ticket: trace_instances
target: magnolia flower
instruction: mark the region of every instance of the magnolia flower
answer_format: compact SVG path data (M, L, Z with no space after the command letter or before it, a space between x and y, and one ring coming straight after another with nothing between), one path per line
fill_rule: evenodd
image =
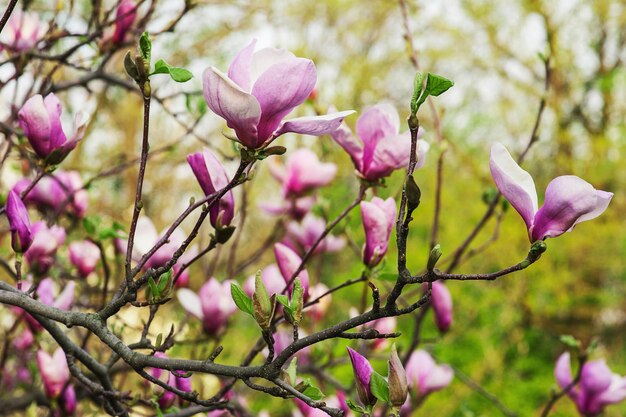
M357 392L359 399L364 406L374 405L378 399L371 393L370 384L372 374L374 371L368 360L357 352L349 347L347 348L350 358L352 364Z
M89 240L72 242L69 247L70 262L77 268L81 277L86 277L96 269L97 264L100 259L100 250L98 246Z
M208 196L226 187L230 183L226 171L223 166L214 154L209 149L204 148L203 152L199 152L187 156L187 160L203 191ZM220 200L218 204L214 204L210 213L210 218L211 224L215 227L229 225L233 218L235 202L232 190L228 190Z
M396 219L396 206L395 201L391 197L386 200L374 196L371 202L364 201L360 203L362 219L366 237L366 243L363 252L363 261L367 266L372 267L376 266L386 254L391 233Z
M262 148L284 133L291 132L318 136L332 132L338 128L343 118L354 112L348 111L323 116L299 118L283 121L284 117L304 101L313 89L316 82L316 71L312 60L296 57L289 51L270 48L266 48L255 52L256 39L240 52L231 63L227 75L214 67L207 68L203 75L203 92L209 108L227 121L228 127L234 129L238 139L244 146L254 149Z
M132 0L121 0L116 11L115 26L112 38L112 42L119 45L124 42L126 35L131 28L136 18L137 12L137 7Z
M37 14L33 13L26 13L16 9L12 14L4 29L0 38L0 51L4 48L17 53L28 50L33 49L44 36L47 30L45 25L41 23Z
M230 287L231 281L227 280L221 283L216 278L210 278L201 288L198 294L189 289L185 288L179 290L177 296L183 308L196 317L202 320L204 331L212 335L218 334L225 326L229 318L237 309L232 299Z
M278 203L272 203L264 202L258 205L269 214L274 216L278 216L286 214L297 220L301 219L308 213L309 213L316 201L315 196L307 196L291 199L283 199Z
M274 342L274 348L275 356L279 355L279 354L293 342L293 334L291 330L291 327L287 329L283 327L279 327L277 331L273 334ZM304 348L297 351L293 356L297 357L298 365L304 365L309 363L309 358L311 350L310 345ZM307 336L307 333L300 328L299 334L302 338ZM267 348L265 352L267 356Z
M290 281L292 276L302 263L302 260L293 250L281 243L276 243L274 246L274 253L278 267L286 283ZM306 269L302 269L298 274L297 277L300 281L303 289L303 297L306 302L309 296L309 276ZM289 290L291 293L293 286L293 282L290 286Z
M60 399L59 404L63 416L71 416L75 414L77 404L77 400L75 391L74 386L70 384L63 392Z
M454 372L450 366L446 365L437 365L431 355L423 350L417 350L411 354L406 366L406 374L410 385L415 391L416 397L423 397L432 392L443 389L450 384L454 376Z
M287 234L282 243L288 246L295 251L302 253L306 253L312 248L314 244L324 232L326 228L326 221L312 214L307 214L300 222L292 221L287 224L286 228ZM325 252L336 252L344 248L346 242L343 237L338 237L328 234L317 246L314 253Z
M61 348L57 348L52 356L40 349L37 353L37 365L42 378L46 395L48 398L53 399L58 398L61 394L63 389L70 379L70 373L66 358L65 353Z
M305 148L301 148L292 153L288 158L285 166L280 165L272 160L269 162L270 172L274 178L282 184L282 193L284 198L300 197L309 192L317 188L327 185L334 179L337 169L336 165L332 163L324 163L320 162L316 154L309 149Z
M45 273L50 267L53 264L57 249L64 243L66 235L65 230L60 226L54 225L50 227L43 221L38 221L32 225L32 243L30 247L24 254L26 259L33 269L40 273Z
M453 308L451 295L446 286L441 281L432 282L431 305L433 309L434 313L435 322L438 328L442 332L446 332L449 328L453 319Z
M303 417L325 417L329 415L326 412L318 408L311 407L301 400L296 398L293 400L296 404L300 413ZM345 398L339 395L346 395L339 391L336 396L331 396L324 399L324 401L328 407L334 408L338 408L344 411L344 416L346 417L350 415L350 410L347 406L345 402Z
M68 281L60 292L52 278L47 277L47 278L42 279L36 287L36 298L43 304L65 311L69 311L73 305L75 289L75 281ZM24 314L23 316L32 332L40 332L43 328L36 319L19 308L15 308L15 312L19 314ZM31 291L32 287L28 290Z
M24 204L17 193L12 190L9 193L6 205L6 212L9 224L11 235L11 241L13 250L18 253L23 253L28 250L32 243L33 239L31 226L28 213Z
M626 399L626 376L621 376L612 372L608 367L604 360L588 361L583 366L579 383L568 391L569 397L574 401L580 414L586 417L596 416L602 413L604 409L607 405L618 403ZM564 389L569 386L573 381L570 363L570 354L566 351L558 359L555 369L555 376L560 386Z
M88 115L83 111L79 111L75 117L74 133L69 141L63 130L61 120L62 107L61 103L55 95L51 93L44 98L38 94L28 99L18 113L18 121L33 149L39 157L51 164L58 164L63 160L82 138L85 132Z
M65 211L82 218L86 212L88 204L88 196L87 191L83 189L83 183L78 172L74 171L56 171L53 175L46 176L39 181L24 198L24 202L35 206L41 209L50 209L56 212ZM30 185L32 181L28 179L22 179L16 183L13 189L15 192L20 193Z
M594 189L592 185L580 178L572 175L560 176L552 180L547 187L543 206L538 209L538 200L534 182L530 174L522 169L513 159L505 147L501 143L496 143L491 150L490 166L493 179L500 191L521 216L526 224L531 243L551 237L555 237L572 230L577 223L595 218L605 211L614 193Z
M395 108L385 104L379 104L368 109L358 119L356 125L356 133L360 141L355 137L347 126L343 125L332 134L333 139L349 154L352 159L356 169L361 177L369 181L377 181L384 177L388 176L395 170L407 167L410 159L411 149L410 133L408 131L402 134L399 133L399 117ZM425 156L430 146L420 138L417 143L417 163L416 168L422 167L425 161ZM421 128L418 133L418 138L424 134Z

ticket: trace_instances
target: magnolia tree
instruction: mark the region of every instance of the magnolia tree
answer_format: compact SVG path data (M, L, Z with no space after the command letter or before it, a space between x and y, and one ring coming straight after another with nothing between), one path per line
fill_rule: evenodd
M436 74L419 72L406 90L406 129L393 105L373 103L362 109L290 117L290 112L317 99L316 68L312 61L282 49L258 48L255 39L239 47L227 69L209 65L201 75L166 63L152 47L152 39L174 28L193 5L190 1L168 27L147 33L155 3L123 0L108 9L96 1L79 34L60 28L53 17L19 9L12 0L1 18L2 68L12 68L2 87L15 89L9 118L2 123L2 163L20 161L20 177L3 181L3 274L0 286L2 323L7 323L0 362L3 409L25 413L34 403L59 416L88 414L192 416L317 415L411 416L434 391L445 389L456 376L452 366L438 363L420 344L420 324L430 308L440 333L453 329L453 302L445 281L494 280L529 267L545 255L547 238L555 238L604 213L613 195L574 175L559 176L548 183L541 207L532 176L520 166L535 141L545 102L541 101L534 131L517 159L499 142L484 157L498 191L488 196L486 213L460 247L453 251L445 269L437 268L444 249L433 238L430 255L420 270L409 270L406 259L414 255L406 243L421 200L419 169L427 163L429 146L420 123L421 106L453 87L452 81ZM185 83L195 75L202 77L202 95L214 118L226 121L222 133L233 142L230 150L198 146L187 158L189 172L198 180L197 196L160 232L144 213L144 179L151 160L151 103L161 99L150 86L155 77L170 76L170 82ZM92 80L119 87L128 95L139 95L143 103L143 131L138 159L99 174L96 178L114 175L137 166L132 214L107 223L96 221L99 208L82 173L64 168L64 159L89 139L88 127L99 115L76 110L72 127L65 123L63 98L76 88L95 94L90 85ZM560 389L548 395L541 416L547 416L560 398L569 395L581 416L598 416L606 406L626 399L626 378L613 373L602 359L586 361L593 348L583 349L575 339L563 339L576 355L576 371L571 370L569 350L556 359L555 376ZM265 164L280 189L280 200L262 200L260 208L285 225L237 268L205 275L193 265L218 255L221 248L237 244L249 200L237 191L248 182L261 181L254 173ZM488 218L505 211L509 203L520 214L528 230L528 257L500 270L461 274L454 271ZM332 185L338 168L310 149L275 145L275 139L286 134L327 136L352 159L358 192L336 218L322 218L315 209L318 190ZM325 254L348 250L356 245L353 262L361 265L361 275L337 281L315 271ZM85 73L74 82L56 83L53 73L41 72L42 64L76 68ZM339 231L349 215L360 216L363 233L363 246ZM174 311L190 313L184 321L172 321L169 332L154 331L154 324ZM402 337L395 325L406 317L418 324L412 338ZM146 313L137 332L119 324L123 317ZM385 179L397 170L405 177L400 189L385 188ZM221 361L221 353L248 345L244 358ZM94 56L87 67L74 61L76 52L90 47ZM343 294L362 288L363 299L352 307ZM333 375L352 364L350 383L338 382ZM312 349L342 340L341 351ZM123 69L105 65L115 57L124 56ZM248 334L232 328L233 319L250 327ZM30 80L26 94L15 85L21 78ZM206 222L212 227L208 239L198 239ZM206 374L217 378L212 390L206 390ZM230 151L237 168L232 172L225 163ZM391 244L397 248L397 260L386 254ZM279 397L285 404L264 401L262 397ZM438 208L441 197L440 181L434 198ZM188 347L213 346L209 353ZM550 70L549 58L543 58L547 77ZM271 407L260 411L256 401ZM255 332L258 339L242 340ZM341 264L333 268L341 276ZM436 215L433 230L440 224Z

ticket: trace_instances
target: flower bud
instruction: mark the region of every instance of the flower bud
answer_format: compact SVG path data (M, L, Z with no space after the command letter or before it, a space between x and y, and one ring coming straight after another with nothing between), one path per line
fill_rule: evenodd
M370 386L371 376L374 371L371 365L367 359L349 347L347 349L352 363L353 371L355 378L355 383L359 399L364 406L374 405L378 399L371 393Z
M395 344L393 343L391 351L390 358L388 362L388 373L389 395L389 401L393 407L398 408L402 406L406 400L408 393L408 384L405 370L399 357L398 356Z
M17 253L23 253L28 250L32 243L32 238L30 222L28 213L22 201L15 191L10 191L9 194L6 207L6 213L8 218L11 234L13 250Z

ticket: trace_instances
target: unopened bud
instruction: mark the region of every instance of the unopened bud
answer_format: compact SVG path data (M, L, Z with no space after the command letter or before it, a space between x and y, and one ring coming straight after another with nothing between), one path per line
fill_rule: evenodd
M440 244L436 244L432 249L430 253L427 265L427 269L428 271L432 271L435 267L438 261L442 255L442 252Z
M421 195L421 191L419 187L416 183L413 176L409 175L406 180L405 187L407 199L407 205L409 213L415 210L419 206L420 202Z
M405 370L399 357L398 356L395 345L393 343L390 356L388 363L388 373L389 395L389 401L392 406L396 408L400 407L405 403L408 393L408 384Z

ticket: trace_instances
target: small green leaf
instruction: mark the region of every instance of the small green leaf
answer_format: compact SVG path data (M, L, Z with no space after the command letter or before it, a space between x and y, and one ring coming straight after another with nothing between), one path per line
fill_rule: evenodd
M318 401L325 397L320 389L312 384L310 379L306 377L296 388L303 394L315 401Z
M254 317L252 305L252 301L238 284L234 283L231 283L231 295L237 307L242 311Z
M145 61L149 63L151 59L151 41L148 32L144 32L141 36L139 41L140 51L142 57Z
M428 73L427 78L424 94L434 96L438 96L445 92L454 85L454 82L446 78L432 73Z
M299 278L295 280L295 281L290 304L290 309L293 314L293 318L295 323L297 323L301 320L303 307L303 296L304 290Z
M177 82L182 83L190 80L194 76L191 72L186 69L178 67L174 67L170 65L163 59L159 59L155 65L155 69L151 75L156 74L169 74L172 79Z
M158 348L161 346L162 341L162 337L163 337L162 333L159 333L157 336L155 343L155 347Z
M571 348L578 349L581 347L581 342L571 335L561 335L559 338L560 342Z
M289 300L287 296L282 294L277 294L277 301L285 307L289 308L290 307L289 302Z
M371 376L370 385L370 389L372 394L378 399L386 403L389 403L389 390L388 383L384 377L376 372L373 372Z
M367 411L362 407L353 403L350 399L346 399L346 404L348 407L349 408L356 413L361 414L366 414Z
M290 384L293 386L296 382L297 370L297 357L294 357L291 361L289 365L286 370L286 372L290 380Z
M414 81L414 87L413 94L411 100L411 110L412 114L417 113L418 107L418 100L422 92L423 86L423 73L417 71Z
M97 227L100 222L100 218L94 217L88 216L90 217L85 217L83 220L83 226L86 232L90 235L94 235L96 231Z
M172 268L165 273L161 275L157 283L157 288L159 292L159 294L163 295L167 295L171 289L173 281L173 275Z
M154 300L158 299L159 295L158 289L156 284L153 278L151 277L149 277L148 284L149 282L150 295L152 299L153 300Z

